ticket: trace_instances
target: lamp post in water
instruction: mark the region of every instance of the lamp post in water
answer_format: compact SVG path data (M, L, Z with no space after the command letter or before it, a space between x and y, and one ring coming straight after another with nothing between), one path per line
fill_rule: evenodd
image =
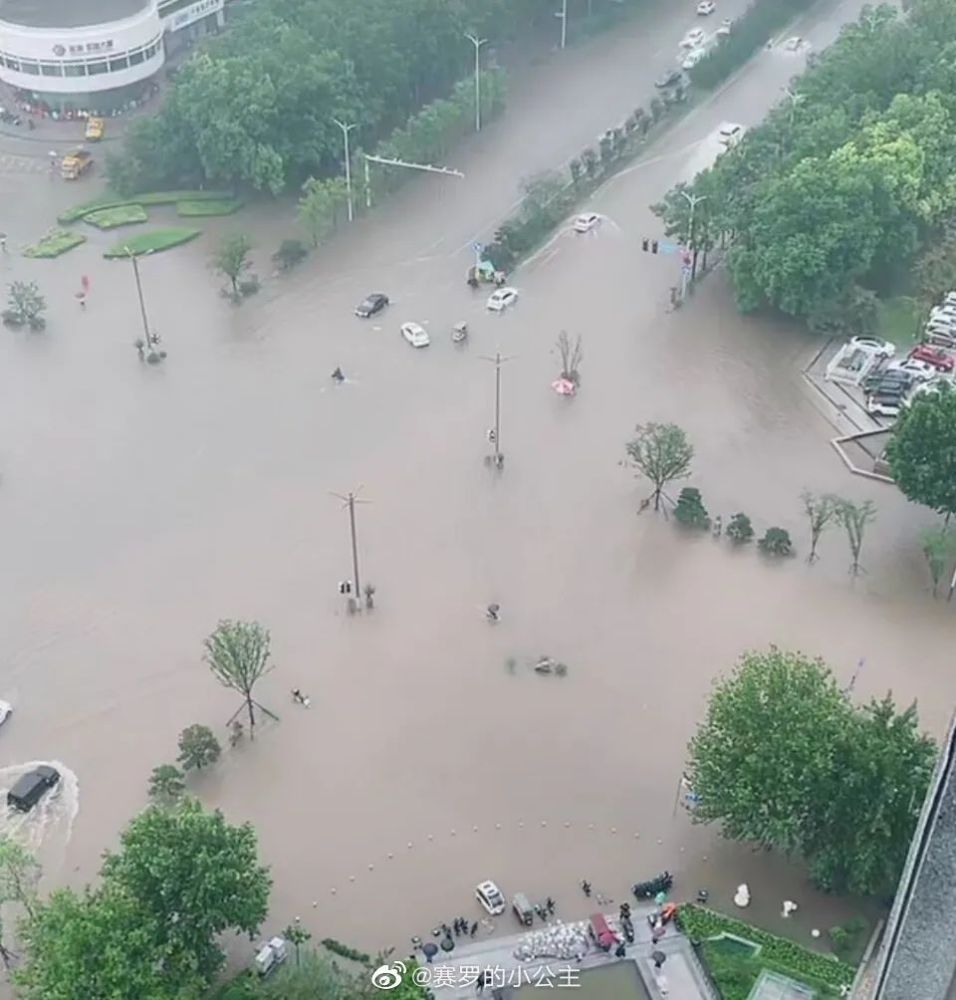
M358 499L357 494L361 490L361 486L357 491L348 493L344 496L333 492L331 495L343 501L343 505L349 512L350 535L354 582L354 597L350 596L349 601L350 610L357 610L361 608L361 590L359 570L355 507L357 503L366 503L370 501Z
M481 356L481 359L495 364L495 393L494 426L489 435L494 448L494 454L485 460L492 462L497 469L502 469L504 461L504 456L500 448L500 413L501 391L501 365L512 359L501 355L498 351L494 357Z
M347 124L334 117L333 122L340 128L343 134L344 145L345 169L345 176L347 192L347 215L349 223L353 221L353 205L351 179L350 156L349 131L357 126L356 122Z
M481 105L480 76L480 47L487 42L487 39L480 38L467 32L464 36L473 44L475 51L475 102L476 106L475 113L475 130L479 133L481 126Z

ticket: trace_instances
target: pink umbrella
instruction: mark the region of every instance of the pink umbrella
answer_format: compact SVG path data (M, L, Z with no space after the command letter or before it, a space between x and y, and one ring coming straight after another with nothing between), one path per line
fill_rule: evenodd
M575 395L576 391L575 383L568 379L564 378L559 378L550 384L554 391L560 395L567 396L571 396Z

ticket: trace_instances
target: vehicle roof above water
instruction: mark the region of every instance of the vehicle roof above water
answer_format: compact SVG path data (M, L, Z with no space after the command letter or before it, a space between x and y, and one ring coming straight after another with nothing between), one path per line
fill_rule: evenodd
M0 20L25 27L56 29L67 29L105 24L126 18L150 7L153 0L0 0Z

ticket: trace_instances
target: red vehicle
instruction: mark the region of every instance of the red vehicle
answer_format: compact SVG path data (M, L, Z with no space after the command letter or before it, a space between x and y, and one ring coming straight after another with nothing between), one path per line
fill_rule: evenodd
M590 934L599 948L605 951L610 951L611 948L620 943L620 939L611 928L604 915L600 913L596 913L591 915L589 919L589 928Z
M909 355L911 359L921 361L931 365L940 371L947 372L952 372L956 363L953 356L942 349L925 344L920 344L911 351Z

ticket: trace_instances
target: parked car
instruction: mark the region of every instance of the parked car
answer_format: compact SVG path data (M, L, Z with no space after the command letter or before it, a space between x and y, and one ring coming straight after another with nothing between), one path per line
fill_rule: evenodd
M267 976L278 968L288 957L288 942L282 936L275 936L259 948L254 958L254 966L258 975L263 978Z
M655 88L662 89L679 84L683 79L683 73L678 69L673 69L666 72L655 81Z
M925 342L932 346L944 348L952 350L956 350L956 328L937 327L929 323L924 332L924 336Z
M12 705L6 701L0 700L0 725L6 722L13 710Z
M876 395L867 398L865 404L867 412L873 415L892 417L898 416L903 405L904 395Z
M518 294L517 290L509 286L505 286L494 291L489 297L487 301L487 308L494 311L502 311L515 303L518 298Z
M601 222L601 218L598 214L591 212L579 214L575 219L573 225L574 231L578 233L585 233L595 228Z
M91 117L87 119L85 130L85 139L92 141L97 141L102 139L105 131L105 122L103 118L99 117Z
M704 43L706 35L702 28L696 27L688 31L680 43L680 47L691 49L699 47Z
M534 911L532 905L524 893L519 892L514 895L512 901L512 909L515 915L521 924L529 927L533 925Z
M389 297L383 293L376 293L369 294L354 310L356 316L363 318L368 318L384 309L389 303Z
M784 48L786 51L793 52L799 51L804 45L804 40L799 36L795 36L786 40L784 44Z
M428 346L430 342L428 334L420 324L413 322L406 322L401 325L400 330L402 336L412 347L421 348Z
M687 70L693 69L707 55L707 51L703 47L691 49L684 58L681 64L682 69Z
M716 35L720 37L729 36L732 30L732 20L728 18L724 18L716 30Z
M872 353L876 353L877 357L890 358L896 354L896 346L892 343L876 337L866 336L858 336L850 338L849 342L852 346L864 349Z
M899 387L904 390L909 388L914 382L913 374L907 370L881 368L867 375L862 382L863 393L871 393L878 392L881 387L891 388Z
M910 359L925 362L940 371L951 373L956 365L953 355L940 348L925 344L920 344L911 351L909 355Z
M25 813L33 808L40 799L48 790L53 788L60 780L59 772L53 766L41 765L20 777L7 794L7 805Z
M929 381L938 375L938 370L932 365L924 361L912 358L908 358L901 361L892 362L889 367L889 371L905 373L911 376L913 382Z
M493 881L487 880L477 884L475 891L476 899L491 916L497 916L505 912L506 904L504 896Z
M708 16L715 12L716 8L716 3L711 0L700 0L696 8L697 14L700 16Z

